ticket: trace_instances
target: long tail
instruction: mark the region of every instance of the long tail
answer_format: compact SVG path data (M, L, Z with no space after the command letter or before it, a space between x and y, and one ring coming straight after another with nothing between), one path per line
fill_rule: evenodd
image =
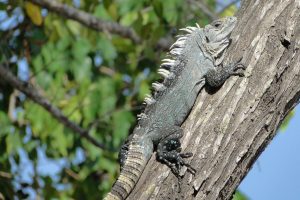
M152 152L148 153L149 152L145 152L145 146L135 144L131 144L129 147L127 158L122 169L120 174L118 178L114 184L111 190L104 199L105 200L124 200L129 194L133 189L140 177L147 163L150 158Z

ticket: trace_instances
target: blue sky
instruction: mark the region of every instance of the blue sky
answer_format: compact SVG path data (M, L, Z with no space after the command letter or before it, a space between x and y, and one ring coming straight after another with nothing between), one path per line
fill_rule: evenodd
M250 200L300 200L300 157L299 153L300 147L300 108L299 104L296 108L295 116L291 120L287 129L283 132L279 132L267 147L256 162L251 170L242 182L239 188L242 192L248 196Z

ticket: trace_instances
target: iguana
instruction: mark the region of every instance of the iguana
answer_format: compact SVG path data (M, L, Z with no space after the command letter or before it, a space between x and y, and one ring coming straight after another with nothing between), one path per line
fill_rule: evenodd
M183 136L181 125L190 111L196 99L199 92L204 85L212 87L218 87L222 85L226 79L232 75L244 75L237 69L245 69L244 65L240 64L240 61L224 66L222 64L224 53L230 43L229 37L236 24L237 19L234 17L227 17L213 22L201 29L199 26L180 29L188 33L180 36L174 44L170 47L169 58L164 59L158 72L165 80L161 83L156 82L152 84L154 89L153 96L148 95L145 99L146 106L144 112L138 115L138 124L134 129L128 142L121 148L120 155L121 171L119 176L112 188L110 193L103 199L108 200L121 200L126 198L135 186L153 152L156 150L157 160L168 165L176 176L179 177L179 173L182 166L186 166L193 175L196 171L183 160L193 155L190 153L180 153L180 143L179 139Z

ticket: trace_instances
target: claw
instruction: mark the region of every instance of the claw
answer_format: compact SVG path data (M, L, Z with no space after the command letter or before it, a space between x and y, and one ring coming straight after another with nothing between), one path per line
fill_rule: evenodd
M183 158L188 158L193 156L193 153L189 152L188 153L184 153L178 154Z
M238 69L242 69L245 70L246 68L247 67L243 64L241 62L243 58L244 57L240 57L236 63L235 61L234 67L234 71ZM240 66L242 67L239 67Z
M186 163L184 165L186 166L188 171L193 175L195 175L197 171L195 170L197 169L195 169L190 165Z
M234 65L233 63L233 67L232 70L231 75L235 75L240 77L244 77L245 76L243 72L239 72L236 70L242 69L240 70L245 70L246 68L246 66L242 63L240 63L242 59L242 56Z
M242 57L240 57L238 61L237 62L237 63L242 62L240 61L244 58Z
M239 69L241 69L245 70L246 68L246 66L244 64L240 63L236 63L234 70L235 71Z

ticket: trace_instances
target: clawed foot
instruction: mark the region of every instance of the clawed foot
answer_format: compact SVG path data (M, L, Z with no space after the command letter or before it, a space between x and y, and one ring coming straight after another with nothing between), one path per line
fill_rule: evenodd
M172 171L176 177L180 177L180 171L184 165L185 166L186 166L188 171L195 176L196 170L183 160L186 158L192 157L193 154L191 153L180 153L176 150L172 150L174 151L166 152L165 152L161 155L158 154L158 158L157 156L158 161L159 161L165 164L169 167L170 167Z
M178 139L172 139L170 140L166 140L163 142L159 144L157 152L157 160L167 165L171 170L174 175L178 178L179 191L180 193L180 188L182 177L181 175L180 177L180 172L183 166L186 166L188 171L192 174L195 175L196 171L193 167L184 161L185 158L188 158L193 156L193 154L189 152L190 153L180 153L181 151L180 143Z
M245 71L246 67L245 65L241 63L242 57L238 60L238 61L229 65L230 70L231 68L231 73L229 74L234 75L236 75L242 77L244 77L245 76L243 72L236 71L240 69Z

